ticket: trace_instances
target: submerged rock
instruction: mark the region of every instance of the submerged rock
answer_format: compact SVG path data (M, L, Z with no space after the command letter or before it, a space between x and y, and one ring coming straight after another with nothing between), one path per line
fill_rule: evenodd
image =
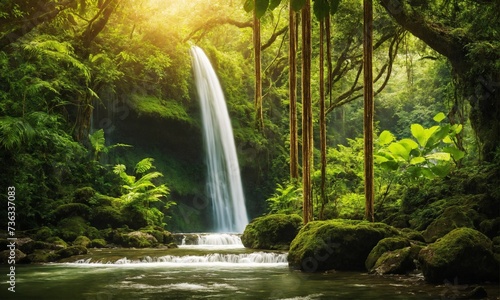
M87 254L88 251L87 248L86 248L82 246L73 246L57 251L56 253L59 257L59 259L65 258L76 255Z
M296 238L292 241L288 257L289 266L307 272L311 272L324 271L333 269L338 270L365 270L365 262L370 252L377 244L381 239L388 237L395 236L399 233L394 227L381 223L372 223L364 221L346 220L331 220L327 221L314 221L307 224L302 228Z
M470 282L493 281L498 281L499 277L499 263L495 258L492 251L492 242L483 234L476 230L464 227L455 229L434 243L422 249L417 257L419 261L426 281L433 283L453 282L457 281L461 284Z
M302 225L302 218L296 214L292 215L280 214L274 214L256 218L247 225L241 239L244 246L248 248L259 249L264 249L287 250L291 243L298 233Z

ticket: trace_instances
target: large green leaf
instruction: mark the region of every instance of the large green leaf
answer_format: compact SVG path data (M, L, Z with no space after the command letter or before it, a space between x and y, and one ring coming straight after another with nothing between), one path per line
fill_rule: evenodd
M89 140L95 152L98 153L105 151L106 151L105 143L104 130L100 129L91 134L89 134Z
M256 17L260 19L265 13L267 10L269 6L269 0L255 0L255 9Z
M269 10L273 10L281 4L281 0L271 0L269 6Z
M417 157L415 157L410 160L410 165L415 165L420 164L426 161L427 160L423 157L419 156Z
M386 145L387 145L393 141L394 141L395 137L394 136L390 131L386 130L384 130L379 136L378 141L379 145L383 146Z
M422 125L418 124L411 124L411 132L412 134L416 139L420 145L421 147L425 147L427 140L425 133L425 130Z
M441 113L436 114L433 118L434 121L439 122L440 122L446 118L446 116L443 112L439 112Z
M455 147L444 147L443 150L444 152L449 153L454 160L457 161L461 159L465 156L465 152L464 152L460 150Z
M408 161L409 159L409 157L411 149L410 150L405 147L401 144L397 142L394 142L388 146L389 151L397 157L399 157L403 159L401 160Z
M313 10L315 15L318 20L322 20L329 15L329 11L330 9L328 0L314 0L313 6Z
M434 152L436 153L432 153L425 156L425 158L429 160L432 159L442 161L448 161L452 158L451 157L450 153L442 152Z
M300 11L305 5L307 3L305 2L310 0L291 0L289 0L291 1L290 3L292 10L296 11L296 12Z
M403 139L398 142L399 143L402 145L409 151L413 150L418 148L418 145L414 140L406 138L407 139Z

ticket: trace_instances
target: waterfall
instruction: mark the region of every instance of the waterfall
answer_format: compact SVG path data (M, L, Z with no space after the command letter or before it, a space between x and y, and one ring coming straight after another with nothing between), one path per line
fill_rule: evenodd
M222 89L215 72L207 56L199 47L193 46L191 50L194 76L201 108L208 170L207 187L208 195L212 204L216 232L243 232L248 221L240 175L239 167L231 124Z

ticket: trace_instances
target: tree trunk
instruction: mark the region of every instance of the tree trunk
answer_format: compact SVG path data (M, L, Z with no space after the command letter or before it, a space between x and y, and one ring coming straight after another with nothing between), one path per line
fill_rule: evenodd
M313 147L312 142L312 118L311 83L311 54L312 50L311 45L311 11L310 0L307 0L305 5L301 12L302 16L302 102L302 165L303 187L303 219L305 224L313 220L312 186L311 181L312 151Z
M439 23L426 18L420 13L416 4L405 4L409 1L380 0L381 4L392 17L404 28L420 39L436 51L449 59L460 86L462 95L468 100L471 106L470 121L478 139L481 159L485 161L493 161L495 157L495 151L500 148L500 74L494 69L495 62L500 60L499 52L493 57L489 66L485 68L475 68L476 61L471 59L470 46L474 42L472 37L468 38L456 33L459 26L465 27L467 24L457 24L456 28L448 28ZM479 2L475 5L490 5L489 1ZM408 6L415 5L408 10ZM494 19L491 24L495 24Z
M289 106L290 136L290 176L292 181L297 181L299 177L298 158L298 137L297 118L297 114L296 75L297 70L296 53L297 48L296 31L296 14L290 6L289 11L289 94L290 102Z
M372 57L373 53L373 5L372 0L364 0L364 37L363 41L364 59L364 133L364 159L365 193L365 218L373 223L374 220L374 181L373 158L373 116L374 112L373 89Z
M256 115L255 118L257 126L261 131L263 128L263 119L262 96L262 88L261 65L261 41L260 26L260 22L256 14L256 10L254 10L253 21L253 41L254 51L255 87L255 100L254 98L255 112Z
M326 194L326 163L327 165L326 152L327 144L326 137L326 125L325 98L325 89L324 66L324 56L325 58L324 49L325 21L321 19L320 24L320 52L319 56L320 60L319 64L320 80L320 135L321 169L321 181L320 185L321 205L319 216L320 219L324 219L324 208L328 201Z

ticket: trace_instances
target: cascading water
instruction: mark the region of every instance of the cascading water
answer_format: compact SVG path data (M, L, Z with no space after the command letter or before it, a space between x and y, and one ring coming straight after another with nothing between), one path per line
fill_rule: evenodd
M216 74L207 56L200 47L194 46L191 49L193 68L199 99L201 105L203 126L208 169L207 189L212 205L216 232L243 232L248 221L240 175L239 167L231 124L222 89Z

